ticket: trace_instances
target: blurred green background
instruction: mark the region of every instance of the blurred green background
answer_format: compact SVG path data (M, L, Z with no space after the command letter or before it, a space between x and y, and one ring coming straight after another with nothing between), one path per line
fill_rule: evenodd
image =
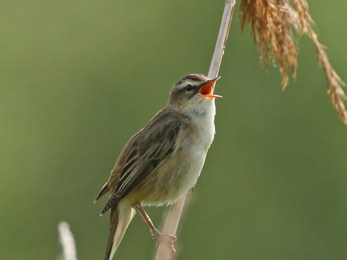
M76 239L79 259L103 259L108 235L108 215L98 217L106 198L93 206L92 202L107 179L121 150L128 139L149 121L151 117L165 105L171 85L188 73L207 73L214 48L225 1L178 0L174 1L73 1L14 0L2 2L0 13L0 58L1 186L0 259L57 259L61 252L56 225L63 220L70 224ZM267 72L260 67L259 55L248 30L241 35L238 17L238 1L221 70L216 92L225 98L217 100L216 136L181 226L177 243L178 259L231 259L250 260L347 259L347 169L346 150L347 132L326 94L327 89L323 69L318 67L314 45L306 36L300 39L299 65L297 81L292 80L285 91L281 91L281 78L277 69L270 67ZM347 23L347 2L342 0L331 1L310 1L310 10L318 28L321 42L327 46L331 63L343 80L347 81L346 61ZM114 259L151 259L156 248L147 227L137 215L130 226ZM165 208L151 208L147 210L155 223L160 226Z

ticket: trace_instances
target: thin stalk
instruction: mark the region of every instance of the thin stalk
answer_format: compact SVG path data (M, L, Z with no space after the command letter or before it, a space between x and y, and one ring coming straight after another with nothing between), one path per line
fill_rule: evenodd
M226 44L227 38L228 38L229 30L232 19L233 12L236 1L234 0L229 0L225 2L225 6L217 40L209 71L208 73L208 77L214 77L218 74L221 64L222 58ZM186 195L185 195L171 206L164 225L163 232L165 234L170 234L175 235L177 230L178 225L183 211L186 199ZM155 260L168 260L171 256L171 252L169 247L164 244L159 244Z
M58 226L59 236L63 251L62 255L61 260L77 260L77 255L76 251L75 240L71 231L70 228L69 224L66 222L60 222Z

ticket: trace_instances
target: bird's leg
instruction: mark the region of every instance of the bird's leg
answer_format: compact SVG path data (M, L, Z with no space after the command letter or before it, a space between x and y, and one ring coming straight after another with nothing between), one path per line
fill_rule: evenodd
M157 229L155 227L153 223L148 215L140 204L138 204L134 206L133 207L136 211L143 219L148 225L150 229L151 233L153 237L157 242L157 246L160 244L158 243L163 243L167 245L171 250L172 252L172 256L175 255L176 251L173 245L173 242L176 241L177 237L173 235L169 234L163 234Z

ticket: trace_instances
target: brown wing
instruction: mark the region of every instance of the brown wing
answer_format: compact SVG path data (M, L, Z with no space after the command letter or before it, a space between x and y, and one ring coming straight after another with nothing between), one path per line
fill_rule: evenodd
M180 129L180 124L178 120L173 118L169 113L160 113L150 121L147 126L131 138L125 148L131 148L127 154L129 154L123 165L118 183L101 214L105 213L110 208L114 205L121 199L125 197L141 184L174 150L177 136Z

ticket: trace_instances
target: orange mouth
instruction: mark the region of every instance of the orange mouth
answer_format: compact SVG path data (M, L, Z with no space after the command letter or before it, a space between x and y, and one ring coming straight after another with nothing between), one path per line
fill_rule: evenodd
M223 97L218 95L212 94L213 84L214 86L215 82L220 78L219 76L210 80L204 85L200 87L199 92L202 95L206 97L215 98L221 98Z

